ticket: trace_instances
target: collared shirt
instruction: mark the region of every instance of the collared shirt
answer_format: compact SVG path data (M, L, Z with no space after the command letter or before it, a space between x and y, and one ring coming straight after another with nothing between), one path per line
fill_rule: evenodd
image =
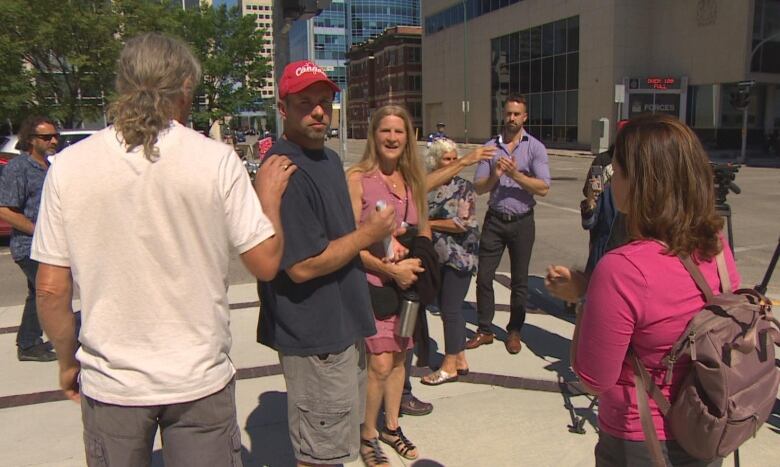
M20 212L32 222L36 223L38 215L44 181L47 173L47 168L42 167L39 163L35 161L29 153L24 152L10 161L4 170L0 179L0 206L7 207ZM13 229L11 234L10 249L13 260L18 261L29 256L32 242L32 235Z
M474 178L475 182L490 176L494 169L500 157L510 157L514 159L518 170L530 176L544 181L549 188L551 181L547 152L544 144L523 130L523 135L520 141L511 152L500 135L487 142L485 146L494 146L498 148L492 159L487 161L482 161L478 164ZM536 203L532 195L508 175L503 175L491 190L489 202L490 209L509 214L521 215L530 211Z

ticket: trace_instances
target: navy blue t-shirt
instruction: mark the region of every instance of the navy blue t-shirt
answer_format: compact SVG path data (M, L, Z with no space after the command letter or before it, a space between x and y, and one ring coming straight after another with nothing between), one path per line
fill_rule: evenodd
M336 153L329 149L319 150L306 150L285 139L281 139L269 150L268 155L281 154L288 156L298 169L292 176L282 199L281 208L281 219L284 236L284 250L279 273L273 281L259 283L261 307L258 329L258 341L285 354L303 356L339 352L363 338L375 334L376 330L372 313L365 272L358 255L338 271L298 284L294 283L285 271L290 266L322 253L331 242L355 230L355 221L351 205L343 167Z

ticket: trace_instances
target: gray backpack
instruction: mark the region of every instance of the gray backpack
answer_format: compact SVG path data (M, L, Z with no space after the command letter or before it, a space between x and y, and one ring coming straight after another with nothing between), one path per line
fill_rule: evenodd
M637 401L645 437L654 465L666 466L652 420L648 403L648 393L652 396L670 426L674 438L685 451L695 458L708 460L729 455L756 432L769 417L777 396L780 372L775 365L775 345L780 344L780 323L771 315L771 302L753 289L741 289L731 294L731 284L722 251L716 259L723 294L715 296L699 269L689 257L680 257L681 261L705 296L707 302L704 308L691 319L686 329L663 360L667 367L665 383L670 385L674 364L684 358L691 358L691 368L673 402L669 402L654 383L647 370L634 353L630 352L635 374L634 382L637 389Z

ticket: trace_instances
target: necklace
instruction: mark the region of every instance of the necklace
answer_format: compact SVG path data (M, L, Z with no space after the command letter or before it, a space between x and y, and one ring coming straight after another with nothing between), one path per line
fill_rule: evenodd
M382 177L394 190L397 189L398 185L391 177L386 175L382 172L380 170L380 173Z

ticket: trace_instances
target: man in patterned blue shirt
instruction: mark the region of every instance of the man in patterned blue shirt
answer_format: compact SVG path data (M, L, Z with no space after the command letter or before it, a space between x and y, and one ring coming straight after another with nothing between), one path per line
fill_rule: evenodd
M16 339L17 347L17 356L20 361L35 361L44 362L57 360L49 344L42 341L42 330L37 316L35 283L38 267L38 263L30 258L31 243L40 204L43 185L49 165L48 157L54 154L58 143L59 135L52 120L41 116L35 116L27 119L20 130L18 148L23 152L9 162L0 178L0 218L13 227L10 244L12 258L22 270L27 280L28 294Z

